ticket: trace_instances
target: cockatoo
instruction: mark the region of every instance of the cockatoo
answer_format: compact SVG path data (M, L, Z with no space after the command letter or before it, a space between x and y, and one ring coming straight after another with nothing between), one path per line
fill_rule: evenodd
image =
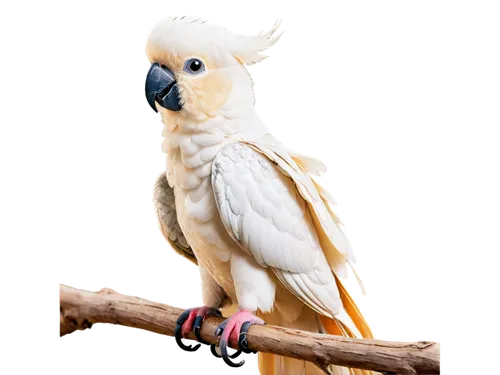
M333 199L310 175L318 175L326 170L324 164L315 159L290 151L272 136L257 115L254 106L253 82L245 66L259 62L265 58L261 53L276 43L281 35L276 35L277 25L268 32L253 36L243 36L193 17L167 18L155 26L148 38L146 52L151 65L146 81L146 97L152 108L160 113L164 124L162 149L167 155L166 172L161 174L155 183L154 200L161 230L174 249L198 264L201 280L203 306L189 309L179 317L176 338L182 348L193 351L199 347L186 346L180 339L193 329L200 342L204 342L199 335L201 322L208 316L221 314L219 309L234 305L233 313L218 327L216 334L220 336L219 353L230 366L239 366L243 363L233 362L227 352L228 342L237 343L242 350L248 352L246 333L250 325L267 323L295 329L353 337L372 338L370 328L339 279L347 276L347 269L355 260L341 222L332 210ZM324 372L311 363L259 352L259 368L262 375L318 375ZM332 374L367 374L367 371L331 366Z

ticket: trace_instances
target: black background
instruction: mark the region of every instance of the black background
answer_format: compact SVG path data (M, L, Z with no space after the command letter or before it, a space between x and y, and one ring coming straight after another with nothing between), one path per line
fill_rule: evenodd
M151 151L151 113L144 110L143 93L144 58L134 56L135 39L144 39L143 28L163 6L201 7L201 16L225 15L225 23L240 23L242 31L255 31L255 24L271 23L271 16L283 13L290 15L290 43L256 79L265 79L265 116L293 143L303 143L306 151L328 151L330 167L337 168L337 176L330 179L345 196L345 215L354 217L353 238L362 242L361 272L369 272L369 318L377 321L377 335L382 336L411 335L446 336L450 329L450 308L443 292L447 268L447 255L436 219L443 209L438 200L447 194L438 184L448 176L436 161L442 144L434 140L439 120L435 115L436 106L446 89L446 80L435 76L445 70L446 49L436 41L430 25L410 27L410 16L396 18L366 15L361 11L302 14L298 9L285 11L255 4L236 10L231 7L206 7L196 3L148 2L140 6L121 6L115 9L84 12L69 18L60 25L60 31L70 39L60 39L61 63L57 69L71 78L67 84L72 90L60 92L57 104L69 93L79 92L78 99L71 108L61 106L69 119L68 154L59 162L64 170L61 196L66 198L58 213L64 223L61 232L71 261L56 268L56 279L93 281L97 279L121 280L121 288L144 286L146 295L178 295L177 302L198 303L198 299L191 296L191 275L151 239L151 210L143 208L143 185L151 182L151 168L160 168L160 157ZM58 360L75 358L74 345L86 346L78 350L99 355L101 365L88 363L88 368L111 365L113 372L135 366L142 370L168 371L177 366L186 373L225 368L202 350L181 351L173 345L158 345L163 339L156 337L119 337L119 329L102 329L94 336L71 336L57 343ZM249 374L255 370L240 370Z

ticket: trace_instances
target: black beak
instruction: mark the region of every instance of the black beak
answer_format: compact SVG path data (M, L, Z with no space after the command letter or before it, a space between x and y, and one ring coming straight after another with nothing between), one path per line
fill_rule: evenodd
M182 107L177 83L173 72L165 66L157 63L153 63L147 75L145 89L146 97L149 104L156 113L157 111L155 101L160 105L165 108L172 111L179 111Z

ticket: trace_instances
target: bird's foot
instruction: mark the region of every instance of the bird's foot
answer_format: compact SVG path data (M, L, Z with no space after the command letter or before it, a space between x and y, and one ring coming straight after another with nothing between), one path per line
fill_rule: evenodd
M193 347L192 345L186 345L182 342L182 338L186 336L192 329L198 341L204 344L211 345L201 338L200 332L202 323L207 316L216 316L223 317L220 311L216 309L205 306L188 309L179 316L175 330L175 338L178 345L181 349L188 351L196 351L202 345L198 344Z
M264 321L254 315L250 311L244 310L240 310L221 323L216 330L215 335L217 336L221 336L219 346L222 357L225 363L232 367L241 367L246 362L243 360L237 363L232 362L230 358L236 358L241 352L250 353L255 353L248 349L247 333L250 326L254 324L259 325L265 325ZM230 341L233 344L238 343L240 350L232 355L228 355L227 348ZM214 348L212 348L212 352L215 356Z

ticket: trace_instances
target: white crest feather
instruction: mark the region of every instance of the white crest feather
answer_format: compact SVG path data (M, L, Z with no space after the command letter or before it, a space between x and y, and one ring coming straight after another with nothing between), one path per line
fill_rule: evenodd
M257 63L267 57L259 53L274 45L278 41L282 34L275 34L280 25L280 20L268 31L252 36L236 34L224 28L211 24L200 18L191 16L165 18L154 27L148 39L146 50L148 56L152 62L165 53L190 55L197 54L208 55L224 66L225 57L231 57L225 63L234 62L234 58L244 65Z
M274 45L279 40L283 33L283 32L275 35L280 25L281 20L277 20L273 27L269 31L260 33L259 35L251 36L235 35L235 41L232 52L236 58L246 65L250 65L261 61L268 57L259 53Z
M175 16L170 19L173 21L178 21L176 22L182 21L186 23L207 23L207 20L200 18L202 17L190 16Z

